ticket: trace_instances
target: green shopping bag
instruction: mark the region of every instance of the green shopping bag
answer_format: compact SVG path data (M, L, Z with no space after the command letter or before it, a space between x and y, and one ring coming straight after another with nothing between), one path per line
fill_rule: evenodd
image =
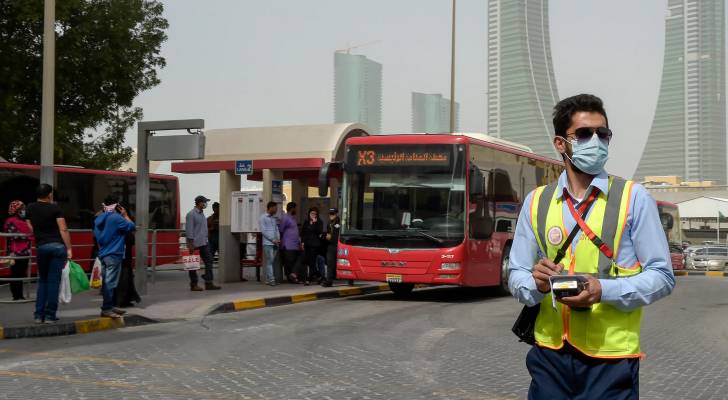
M85 291L89 290L90 288L89 280L85 272L80 265L74 262L69 260L68 263L69 271L69 275L72 293L75 294Z

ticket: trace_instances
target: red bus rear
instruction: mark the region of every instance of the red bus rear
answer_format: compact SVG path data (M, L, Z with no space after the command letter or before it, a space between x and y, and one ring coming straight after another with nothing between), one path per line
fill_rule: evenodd
M395 292L408 292L416 284L448 284L464 286L501 286L507 290L507 259L517 219L525 196L533 189L556 179L563 168L559 162L535 155L527 148L484 135L419 135L415 134L360 137L347 140L343 165L342 210L342 228L338 250L337 277L341 279L388 282Z
M682 246L683 239L678 207L676 204L662 201L657 201L658 210L666 237L669 246L672 264L674 270L681 270L685 268L685 261L684 252Z
M95 170L73 167L63 167L55 166L56 178L54 199L61 208L71 233L74 257L85 269L90 270L92 263L91 257L93 245L92 234L94 216L99 210L103 200L109 193L117 193L128 206L133 217L136 199L136 174L128 172ZM179 197L178 180L175 176L153 174L150 178L150 230L157 230L157 264L172 263L179 259ZM35 201L35 190L39 183L39 166L9 163L0 163L0 224L7 218L8 204L14 200L20 200L27 204ZM6 246L3 238L0 238L0 250L4 254ZM0 268L0 277L9 275L8 269ZM152 255L150 234L150 248L148 254Z

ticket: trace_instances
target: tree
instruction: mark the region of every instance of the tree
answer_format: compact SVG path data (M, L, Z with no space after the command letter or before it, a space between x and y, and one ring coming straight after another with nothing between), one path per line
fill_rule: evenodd
M165 59L160 56L161 45L166 39L167 20L162 16L164 6L156 0L61 0L56 6L55 163L77 165L91 168L117 169L132 156L132 149L124 145L124 133L143 117L142 109L132 106L134 98L140 93L159 84L157 71L165 66ZM12 162L40 163L43 27L43 0L0 0L0 156Z

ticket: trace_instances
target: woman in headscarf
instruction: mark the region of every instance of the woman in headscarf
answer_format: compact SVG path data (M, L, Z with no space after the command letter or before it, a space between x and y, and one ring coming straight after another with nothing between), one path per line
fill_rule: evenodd
M8 213L9 216L4 223L4 232L9 233L16 233L22 235L9 237L7 240L7 253L9 256L26 257L31 255L31 238L32 231L25 218L25 206L20 200L15 200L10 203ZM11 261L11 278L24 278L28 276L28 271L29 259L16 259ZM13 281L9 284L12 295L14 301L25 300L23 293L23 281Z

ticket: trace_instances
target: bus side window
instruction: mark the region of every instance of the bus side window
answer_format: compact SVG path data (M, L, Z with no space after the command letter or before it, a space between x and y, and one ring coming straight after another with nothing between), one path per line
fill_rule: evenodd
M486 175L485 182L485 195L475 199L476 207L475 211L470 214L469 227L469 234L472 239L489 239L492 235L494 229L493 204L493 199L494 195L493 188L493 181L494 177L492 171Z

